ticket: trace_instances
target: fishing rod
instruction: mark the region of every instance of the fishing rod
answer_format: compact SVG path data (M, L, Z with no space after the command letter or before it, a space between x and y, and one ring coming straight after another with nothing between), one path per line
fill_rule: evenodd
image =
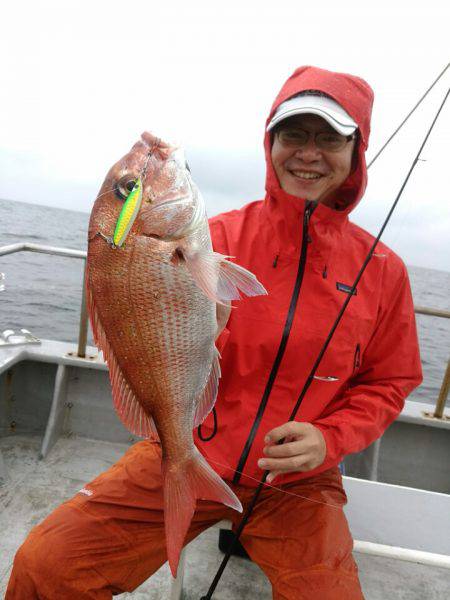
M395 199L368 253L344 302L307 378L289 418L289 422L294 420L304 398L313 380L315 374L347 307L368 264L383 233L396 207L406 185L414 169L420 158L422 151L441 112L450 93L450 88L449 88L418 151ZM270 470L265 470L263 475L229 546L227 551L206 595L202 596L199 600L211 600L213 594L244 528L248 521L265 483ZM285 437L278 442L279 446L284 443Z
M367 169L369 169L401 129L406 123L415 111L421 104L445 73L450 66L449 62L425 92L419 100L402 121L367 165ZM147 171L150 155L148 155L141 174L141 179L143 182ZM110 192L115 190L115 186L97 195L97 198ZM156 143L150 149L150 154L153 152L159 142L161 141L160 138L156 138Z
M369 169L396 135L420 105L429 93L441 78L450 66L450 63L448 63L431 85L422 96L416 104L407 115L404 119L387 140L380 149L370 161L367 167Z

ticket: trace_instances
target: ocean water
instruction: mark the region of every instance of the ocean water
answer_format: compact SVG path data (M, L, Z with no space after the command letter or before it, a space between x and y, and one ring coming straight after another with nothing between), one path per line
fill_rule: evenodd
M0 272L5 273L5 290L0 293L0 330L26 328L38 337L66 341L77 341L83 271L83 260L26 252L0 257ZM30 204L0 200L0 246L26 241L41 244L82 250L86 249L87 229L89 214ZM416 314L425 382L412 395L413 399L434 404L438 394L449 353L450 329L450 320ZM450 273L416 267L408 267L415 305L449 310ZM88 343L93 344L90 334Z

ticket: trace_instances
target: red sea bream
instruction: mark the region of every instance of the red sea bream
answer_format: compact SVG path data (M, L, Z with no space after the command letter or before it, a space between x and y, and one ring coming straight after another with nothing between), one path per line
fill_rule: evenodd
M128 154L110 169L95 202L90 219L86 282L88 293L88 306L95 339L108 364L115 409L126 427L136 435L160 440L162 447L162 464L167 552L172 574L176 573L179 556L198 498L221 502L237 510L242 510L239 500L199 453L193 442L192 429L202 422L214 405L220 375L219 358L214 343L217 330L216 306L240 297L239 290L248 296L264 294L265 290L252 274L213 251L202 197L192 180L181 151L145 132Z

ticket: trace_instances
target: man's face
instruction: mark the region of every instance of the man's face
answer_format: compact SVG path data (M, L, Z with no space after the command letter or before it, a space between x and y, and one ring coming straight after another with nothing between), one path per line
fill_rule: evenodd
M289 127L302 129L310 133L307 144L301 147L292 147L281 142L278 136L275 132L271 153L272 163L282 189L292 195L309 200L317 200L325 204L335 191L339 188L349 175L351 170L353 149L355 144L354 140L347 142L340 151L326 151L317 147L313 135L320 132L337 132L322 118L313 114L306 114L292 117L282 122L278 129Z

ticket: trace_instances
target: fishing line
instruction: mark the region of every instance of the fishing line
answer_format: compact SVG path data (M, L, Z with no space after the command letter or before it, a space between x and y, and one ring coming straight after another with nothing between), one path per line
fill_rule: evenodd
M394 131L369 163L366 169L369 169L402 128L441 78L450 66L449 62L439 75L424 93L418 101ZM201 424L197 429L199 437L202 441L210 441L215 435L217 431L217 415L214 406L213 410L214 424L213 433L207 437L203 437L201 429ZM393 242L395 244L398 239L400 233L404 226L405 221L411 210L409 203L406 211L399 226L399 230L396 235ZM232 468L230 465L226 467L239 475L243 475L242 472ZM374 256L385 256L384 254L376 255Z
M449 62L425 92L403 120L402 121L367 165L368 170L392 140L399 132L423 101L442 77L450 66ZM407 208L403 216L401 221L397 226L397 231L394 238L392 238L391 246L395 246L400 236L403 231L405 222L411 211L411 203L408 203ZM419 159L422 161L425 159Z
M404 232L405 224L407 219L410 215L416 209L415 202L413 201L407 203L406 209L403 215L400 215L400 221L396 223L391 232L393 234L389 242L389 246L395 251L395 248L401 236ZM399 215L396 216L399 217Z
M314 378L314 376L347 307L354 294L358 284L390 219L396 207L406 185L419 159L423 149L450 93L450 88L449 88L418 151L395 199L359 271L353 284L319 353L301 391L296 403L292 411L288 421L293 421L308 390ZM270 471L266 470L263 475L257 488L241 520L230 545L214 578L206 595L202 596L200 600L210 600L215 590L223 572L231 556L235 546L248 520L251 515L268 476ZM278 446L284 443L284 438L278 442Z
M343 505L337 505L330 503L314 499L292 492L271 484L264 482L264 484L267 488L271 488L286 494L293 496L315 503L330 507L336 509L341 509ZM208 463L210 462L222 467L230 469L232 471L259 483L261 481L256 478L242 472L234 469L230 466L223 464L209 458L207 458Z
M142 170L139 177L140 177L143 182L147 172L147 171L150 159L153 154L154 151L158 148L161 143L161 139L160 138L156 138L153 143L152 147L150 148L148 152L146 161Z
M436 84L441 78L450 66L449 62L431 85L426 91L404 119L391 135L380 149L371 160L366 168L369 168L377 159L391 141L397 134L426 97Z
M144 165L140 171L138 177L143 183L148 169L150 159L153 155L154 151L161 145L162 141L160 138L156 138L156 139L152 146L148 150L146 159ZM108 189L101 193L96 196L96 200L97 199L111 192L116 192L116 185L113 187ZM161 172L162 166L161 166L155 171L154 178ZM173 146L172 153L176 151L180 147L176 146ZM176 162L176 160L170 157L166 160ZM142 142L144 143L148 146L147 142ZM148 188L150 186L147 184Z
M5 445L7 446L10 441L14 439L21 441L22 437L28 434L37 434L42 433L40 429L19 428L15 429L10 426L0 426L0 431L1 431L11 434L9 435L4 435ZM282 488L276 485L273 485L265 482L265 486L286 494L297 497L304 500L338 509L342 508L341 505L337 505L323 501L312 499ZM240 471L235 470L229 465L223 464L208 457L207 461L223 468L229 469L241 475L241 476L254 481L259 482L259 479L258 479ZM67 440L68 438L72 438L72 435L67 432L62 434L60 439ZM0 443L0 451L4 447Z
M434 81L407 115L379 150L367 165L367 170L373 164L388 145L406 123L415 111L442 77L450 66L449 62L444 69ZM141 180L145 177L150 157L149 155L141 174ZM96 199L114 190L114 188L112 188L103 192L96 197ZM157 145L153 145L149 152L153 152ZM161 139L157 137L158 143L160 143Z
M414 162L386 219L352 287L316 361L310 374L307 379L290 419L288 420L293 420L302 400L312 381L318 366L326 350L348 304L359 281L394 210L412 171L417 163L421 152L448 96L448 92L435 118ZM221 566L206 596L203 596L201 600L209 600L212 595L234 547L250 515L264 485L292 495L292 493L265 482L270 471L265 471L253 498L239 526L227 555L225 556ZM367 167L369 169L423 101L436 84L444 74L450 65L449 63L422 96L416 104L380 149L369 163ZM152 148L148 156L141 174L146 174ZM97 196L97 198L114 190L114 188L103 192ZM315 502L313 499L300 496L299 497ZM256 481L258 480L248 475L242 474ZM327 503L322 503L335 508L335 506ZM280 439L279 444L284 442Z

